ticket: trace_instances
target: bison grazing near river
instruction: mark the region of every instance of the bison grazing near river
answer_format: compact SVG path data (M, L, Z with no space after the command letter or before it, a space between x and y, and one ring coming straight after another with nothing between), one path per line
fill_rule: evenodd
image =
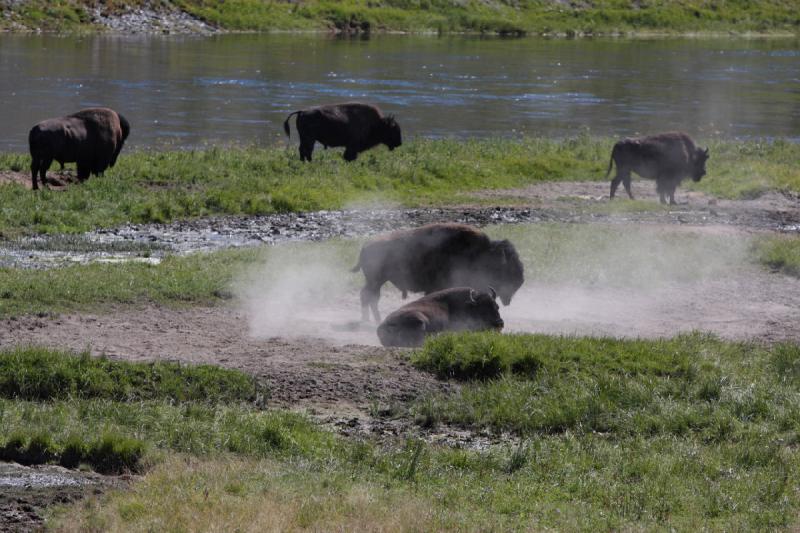
M422 345L427 334L448 331L475 331L495 329L502 330L504 323L499 313L499 307L495 301L496 293L490 286L487 292L478 291L468 287L457 287L432 293L406 305L390 314L379 326L376 332L383 346L413 347Z
M483 287L494 286L504 305L509 305L513 296L524 281L523 265L513 245L507 240L491 240L482 232L468 225L449 223L436 223L409 230L396 231L373 239L362 247L358 263L352 271L362 270L367 281L361 292L362 320L368 320L368 308L372 309L373 316L376 322L381 321L378 306L381 288L386 281L391 281L406 297L408 291L429 293L452 287L464 286Z
M293 112L284 121L284 130L287 136L290 136L289 121L292 115L297 115L296 126L300 139L299 151L301 160L311 161L315 142L319 142L326 147L345 147L344 158L347 162L355 160L360 152L367 150L379 144L385 144L391 151L402 144L400 128L393 116L383 116L380 110L375 106L359 103L344 103L346 104L326 105Z
M35 125L29 133L29 146L31 155L32 189L38 189L37 176L41 177L42 183L46 186L46 173L54 160L62 164L66 162L77 162L77 178L84 182L91 174L100 175L108 168L114 166L121 150L130 132L130 125L123 116L108 108L89 108L64 117L45 120Z
M631 188L631 171L642 177L655 180L661 203L665 203L665 196L669 195L670 204L675 204L674 195L676 187L686 176L691 176L694 181L699 181L706 174L705 163L709 157L708 150L697 148L692 140L686 133L672 132L655 135L621 140L614 145L606 177L610 174L614 163L617 167L617 172L611 183L610 196L612 200L621 181L630 198L633 199Z

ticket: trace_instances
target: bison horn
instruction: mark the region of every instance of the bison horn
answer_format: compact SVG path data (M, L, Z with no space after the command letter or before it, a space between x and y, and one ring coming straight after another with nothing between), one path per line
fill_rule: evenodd
M474 289L470 289L470 301L473 303L477 302L476 301L476 292Z
M489 291L493 299L496 299L497 297L496 291L495 290L492 286L488 286Z
M704 155L708 156L709 154L709 149L707 146L704 151Z

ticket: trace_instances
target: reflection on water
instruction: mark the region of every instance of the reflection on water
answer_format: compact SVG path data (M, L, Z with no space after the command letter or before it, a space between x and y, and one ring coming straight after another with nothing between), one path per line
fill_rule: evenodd
M124 113L133 125L132 146L196 146L217 141L271 144L282 138L281 122L290 111L320 103L359 100L370 101L395 114L407 135L460 136L569 135L587 126L595 134L625 135L681 128L702 138L715 135L740 138L781 136L800 139L800 43L795 40L563 40L414 36L380 36L368 40L299 35L150 36L99 36L77 37L0 35L0 150L26 150L28 128L41 119L65 114L89 105L108 105Z

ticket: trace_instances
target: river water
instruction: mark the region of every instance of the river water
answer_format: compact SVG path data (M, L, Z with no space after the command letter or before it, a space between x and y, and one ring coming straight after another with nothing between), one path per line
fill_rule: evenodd
M0 151L27 151L27 131L37 121L98 104L118 109L132 123L131 147L197 147L219 142L274 144L284 139L281 124L288 112L315 104L357 100L372 102L397 116L406 136L566 136L588 128L591 133L620 136L682 128L704 140L712 137L737 138L785 137L800 141L800 41L789 39L754 40L738 39L513 39L454 36L379 36L368 39L307 35L136 36L91 36L83 37L0 35Z

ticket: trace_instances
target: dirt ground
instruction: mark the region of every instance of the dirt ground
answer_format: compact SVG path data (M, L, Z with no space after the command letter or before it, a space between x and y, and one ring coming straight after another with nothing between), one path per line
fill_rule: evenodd
M101 314L85 313L46 318L21 318L0 320L0 346L33 344L80 350L131 360L165 359L214 364L239 369L259 377L271 387L273 405L309 410L313 413L364 416L377 405L391 406L451 386L413 369L407 362L407 352L379 347L374 323L361 323L357 290L336 293L329 301L315 302L313 313L301 308L261 308L259 302L233 301L229 306L174 309L161 307L123 308ZM800 280L750 264L690 281L669 281L648 289L579 284L550 285L529 277L510 306L501 309L507 331L659 338L693 330L709 331L728 339L773 342L787 340L800 341ZM678 219L632 220L627 223L655 225L667 232L698 231L732 237L783 228L763 221L800 220L800 203L794 198L773 192L756 200L729 201L679 189L677 212L683 212L691 222L685 224ZM519 198L520 202L541 201L551 209L569 209L576 203L607 202L607 182L549 183L501 193ZM693 222L711 206L729 213L747 213L735 223L707 221L698 225ZM402 304L397 291L388 284L384 289L380 307L386 313ZM641 198L657 200L651 183L636 182L633 189Z
M271 405L306 411L344 434L367 435L378 439L407 435L409 430L435 441L481 448L499 437L472 433L453 428L421 429L407 416L396 416L413 399L457 387L415 370L407 361L409 351L379 347L373 322L361 323L358 292L351 288L316 306L313 313L280 310L259 307L258 302L235 299L225 306L175 309L156 306L118 308L101 313L79 313L50 317L23 317L0 320L0 347L34 344L104 354L115 359L140 360L159 359L214 364L242 370L263 380L271 389ZM709 331L728 339L773 342L789 340L800 343L800 280L745 263L725 271L725 275L709 275L690 281L671 280L648 289L588 284L548 284L529 277L509 307L500 308L508 331L657 338L691 330ZM699 231L733 238L766 232L791 232L800 230L800 205L796 198L774 193L750 201L727 201L679 190L679 206L656 213L619 214L614 220L585 214L575 215L576 209L607 202L607 182L544 184L520 190L481 192L486 199L512 196L525 207L526 217L504 220L505 211L493 218L490 208L480 208L486 223L535 222L541 212L555 214L537 220L645 224L668 232ZM96 486L91 484L50 491L34 489L16 495L2 486L3 474L0 469L0 529L35 530L41 508L59 501L70 501ZM398 292L388 284L384 289L380 308L386 313L401 304ZM655 200L652 184L637 182L633 188L640 198ZM401 225L413 225L448 215L448 210L437 210L435 216L417 216ZM298 225L294 218L285 224Z
M80 183L74 171L65 170L61 171L52 169L58 169L58 164L55 164L47 174L47 186L52 189L59 190L65 189L71 185ZM28 189L32 189L31 173L8 171L0 171L0 185L4 184L15 183L19 184Z

